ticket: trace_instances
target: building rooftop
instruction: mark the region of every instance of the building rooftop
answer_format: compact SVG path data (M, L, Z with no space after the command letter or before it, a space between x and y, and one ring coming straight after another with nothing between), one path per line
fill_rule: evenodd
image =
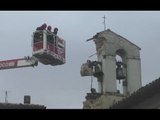
M0 109L45 109L47 108L43 105L33 104L26 104L18 103L20 104L12 103L0 103Z
M159 78L154 81L150 83L143 87L142 87L138 90L130 95L129 97L125 98L117 103L111 106L110 109L155 109L160 108L160 91L159 93L160 89L160 78Z

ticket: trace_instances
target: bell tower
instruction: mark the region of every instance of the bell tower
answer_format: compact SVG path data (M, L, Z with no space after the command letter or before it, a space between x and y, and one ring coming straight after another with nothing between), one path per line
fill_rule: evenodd
M117 90L117 80L122 83L123 93L121 94L124 98L125 97L131 94L142 86L141 79L141 67L140 52L141 48L131 42L123 37L113 32L109 29L106 30L98 33L92 38L96 46L97 56L98 59L97 62L101 63L100 69L103 74L96 76L98 81L98 91L102 96L109 93L110 94L114 95L114 97L118 95L119 94ZM108 107L116 101L121 100L113 97L110 99L112 102L106 104L109 104ZM122 59L120 60L117 59L116 56L118 56ZM94 70L93 73L94 75ZM108 99L107 97L106 100Z
M98 61L102 62L102 66L103 78L102 82L99 82L99 92L105 93L106 92L116 93L117 91L117 87L116 80L122 81L123 93L124 95L131 94L142 86L141 81L141 73L140 54L140 48L136 45L132 43L126 39L108 29L108 30L98 33L96 38L94 38L94 41L96 45L96 49L97 53ZM116 55L118 55L121 57L122 61L120 61L116 60Z

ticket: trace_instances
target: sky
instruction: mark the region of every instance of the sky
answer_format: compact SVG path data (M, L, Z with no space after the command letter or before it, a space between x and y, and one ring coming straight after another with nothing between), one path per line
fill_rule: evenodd
M5 91L8 91L8 97L7 99L9 103L23 103L23 99L24 95L31 95L31 104L36 104L45 105L49 109L82 109L85 99L86 93L90 92L91 77L81 77L80 70L81 65L88 59L93 60L98 60L96 55L90 58L88 57L96 52L94 41L86 42L86 40L94 36L96 33L104 30L103 17L105 14L106 18L106 28L122 36L135 44L141 48L140 54L141 58L142 86L143 86L151 82L160 77L160 64L159 66L160 57L159 53L160 49L159 45L160 43L160 11L0 11L0 60L8 60L22 58L25 56L32 56L32 48L31 43L32 39L32 35L36 28L44 23L53 27L51 28L58 27L58 36L62 37L66 42L66 64L57 66L44 65L40 63L37 67L32 68L32 67L3 70L0 71L0 102L5 102ZM97 88L97 81L95 77L93 80L93 87Z

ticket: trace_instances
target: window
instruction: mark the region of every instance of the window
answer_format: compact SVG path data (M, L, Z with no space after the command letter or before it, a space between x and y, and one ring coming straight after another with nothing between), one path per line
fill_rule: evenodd
M53 45L54 41L54 38L52 34L47 34L47 42L52 43Z
M34 43L38 42L43 41L43 32L36 32L34 35Z

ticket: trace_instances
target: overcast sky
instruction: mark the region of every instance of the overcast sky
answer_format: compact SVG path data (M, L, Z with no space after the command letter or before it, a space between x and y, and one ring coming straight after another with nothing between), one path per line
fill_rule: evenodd
M89 56L95 53L96 49L95 45L93 41L87 42L86 43L86 39L90 38L96 34L96 33L104 30L103 22L103 18L104 14L107 17L106 22L106 27L118 34L124 37L137 45L141 48L141 59L142 81L143 86L156 79L160 77L160 67L159 63L160 59L160 44L160 12L151 11L113 11L65 11L17 11L0 11L0 60L7 60L21 58L25 56L32 56L32 50L31 46L32 34L36 28L44 23L46 23L54 28L54 27L58 27L59 29L58 35L63 38L66 42L66 64L58 66L54 66L44 65L40 63L36 68L31 68L33 67L4 70L0 70L0 102L4 102L5 98L5 90L9 91L8 94L8 102L15 103L23 103L23 99L24 95L31 95L31 104L37 104L44 105L48 108L59 109L65 109L76 108L81 109L87 92L90 92L90 77L81 77L80 72L80 68L82 63L86 62ZM93 87L97 88L97 82L95 78L94 79ZM96 60L97 56L94 56L89 59L92 60Z

